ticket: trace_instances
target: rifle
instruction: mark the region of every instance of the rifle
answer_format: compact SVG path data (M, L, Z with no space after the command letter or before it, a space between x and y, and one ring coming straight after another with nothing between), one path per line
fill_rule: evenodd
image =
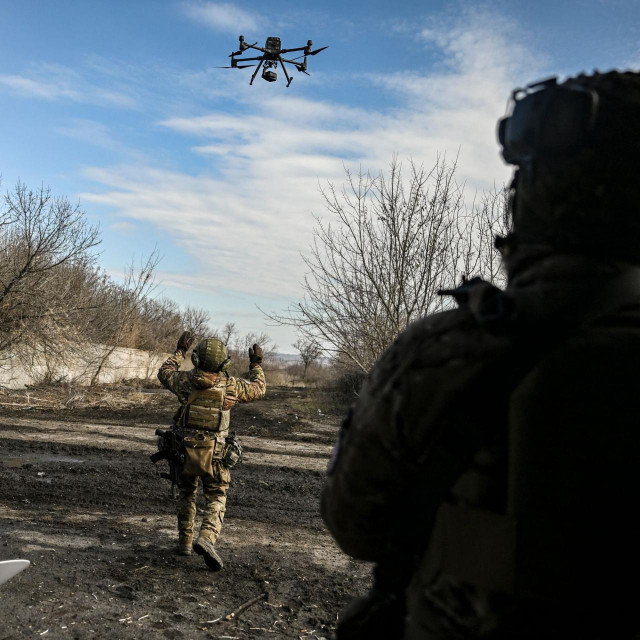
M154 465L161 460L167 460L169 465L169 473L163 472L159 476L170 480L172 484L171 489L171 495L173 499L177 499L179 494L178 491L179 469L184 463L184 456L181 445L182 437L172 430L166 430L156 429L155 433L158 437L158 451L149 457Z

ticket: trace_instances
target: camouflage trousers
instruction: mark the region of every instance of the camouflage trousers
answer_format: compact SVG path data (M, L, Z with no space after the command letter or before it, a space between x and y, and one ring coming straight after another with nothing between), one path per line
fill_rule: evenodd
M198 476L181 475L179 479L178 520L178 528L180 536L193 537L196 515L196 502L198 487L198 478L201 477L205 502L204 513L199 536L210 539L214 544L220 534L225 512L226 496L230 483L230 471L219 460L213 460L212 465L212 474Z

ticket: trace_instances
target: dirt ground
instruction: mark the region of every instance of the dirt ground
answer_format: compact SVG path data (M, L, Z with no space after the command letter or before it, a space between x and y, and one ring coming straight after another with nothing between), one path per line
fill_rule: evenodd
M155 429L168 427L176 403L165 390L120 387L95 390L41 389L0 394L0 559L26 558L33 564L25 571L0 587L0 639L17 638L321 638L332 639L339 613L352 597L365 593L370 583L370 566L352 561L338 550L319 515L319 498L329 454L345 406L327 391L270 387L265 400L234 408L231 421L245 450L245 461L233 470L225 523L217 548L226 565L220 573L209 572L200 556L182 557L175 555L176 529L175 504L169 496L170 483L157 475L166 469L166 461L153 466L148 456L155 451ZM224 617L254 599L254 603L229 621Z

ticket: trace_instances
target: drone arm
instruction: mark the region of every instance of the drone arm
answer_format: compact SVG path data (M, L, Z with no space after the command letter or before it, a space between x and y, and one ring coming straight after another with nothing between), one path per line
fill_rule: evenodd
M289 53L290 52L303 51L307 48L305 47L298 47L300 48L285 49L281 49L280 53L283 54Z
M256 69L252 75L250 82L250 85L252 85L254 80L256 76L263 64L264 60L264 58L262 58Z
M307 67L306 60L302 63L298 62L294 60L284 59L283 57L282 62L293 64L296 67L299 72L303 72L307 75L311 75L307 72Z
M263 51L265 50L255 46L257 42L252 45L248 45L242 41L240 43L240 49L237 51L231 53L229 57L240 55L245 51L250 48L254 48Z

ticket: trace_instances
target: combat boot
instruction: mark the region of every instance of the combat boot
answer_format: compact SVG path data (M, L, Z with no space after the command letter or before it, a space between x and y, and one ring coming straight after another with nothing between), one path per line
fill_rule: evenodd
M192 555L193 536L191 535L179 534L179 538L178 543L176 549L177 555L188 556Z
M200 536L195 544L193 548L195 552L202 556L207 566L214 571L218 571L223 568L223 564L222 560L216 552L212 541L208 538L204 538Z

